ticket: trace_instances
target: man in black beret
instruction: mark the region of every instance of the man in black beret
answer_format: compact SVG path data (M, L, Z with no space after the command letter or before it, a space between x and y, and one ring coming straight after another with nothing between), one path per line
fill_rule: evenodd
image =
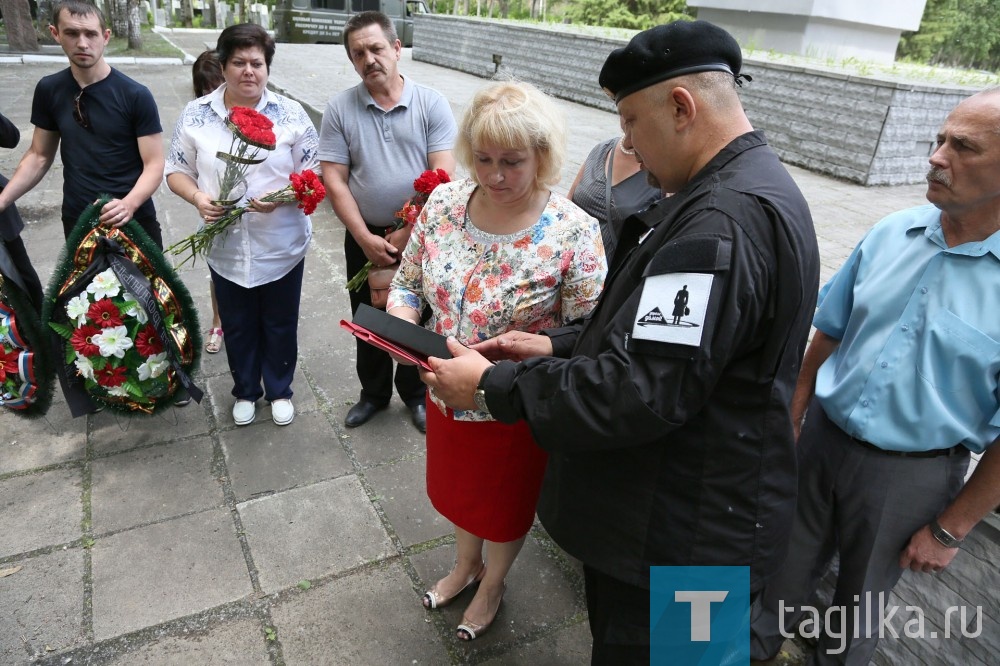
M488 409L502 423L526 419L539 446L551 453L537 514L558 545L583 562L595 664L636 664L649 662L650 566L749 565L751 596L782 566L795 499L796 471L790 403L816 300L819 268L817 243L808 205L761 133L752 130L736 90L743 79L740 47L726 31L703 21L673 23L644 31L607 57L599 84L616 100L625 131L624 146L632 149L658 187L676 194L627 219L600 302L589 318L538 335L510 332L468 350L449 340L453 360L433 359L423 378L451 407ZM685 287L689 298L679 322L666 315L677 292Z

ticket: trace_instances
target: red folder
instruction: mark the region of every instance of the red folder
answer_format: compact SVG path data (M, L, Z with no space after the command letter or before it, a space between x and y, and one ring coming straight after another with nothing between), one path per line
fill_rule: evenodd
M447 350L446 337L361 303L352 323L341 319L340 326L358 338L376 347L404 358L427 370L431 369L427 362L427 357L452 358L452 354Z

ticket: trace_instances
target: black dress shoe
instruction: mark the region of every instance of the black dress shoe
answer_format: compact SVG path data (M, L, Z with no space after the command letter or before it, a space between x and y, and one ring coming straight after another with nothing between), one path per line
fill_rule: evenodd
M426 407L424 403L420 403L409 407L412 414L412 422L421 433L426 433Z
M379 405L363 399L350 408L345 419L345 426L351 428L360 426L366 423L373 417L375 413L387 407L387 405Z

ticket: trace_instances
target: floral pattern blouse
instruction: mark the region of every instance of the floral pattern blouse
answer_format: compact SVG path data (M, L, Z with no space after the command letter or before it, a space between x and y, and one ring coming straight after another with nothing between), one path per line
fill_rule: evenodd
M512 329L533 332L562 325L589 312L595 307L608 270L598 222L564 197L551 193L543 214L533 226L513 234L493 235L478 229L467 215L467 205L477 186L470 178L437 187L420 214L391 286L387 307L408 306L420 311L427 303L433 313L426 327L445 336L453 335L464 344L476 344ZM455 420L476 421L492 420L487 413L476 410L454 411ZM436 405L445 413L445 404L432 396Z

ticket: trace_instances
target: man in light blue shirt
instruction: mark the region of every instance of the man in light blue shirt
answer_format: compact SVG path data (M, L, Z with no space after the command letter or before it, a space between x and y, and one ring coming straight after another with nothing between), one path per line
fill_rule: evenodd
M766 587L752 618L751 653L755 659L771 659L801 618L832 555L839 555L840 567L832 606L840 610L821 634L811 664L869 664L877 646L880 614L904 568L936 574L951 562L963 537L1000 502L1000 447L992 446L1000 437L1000 239L1000 134L995 129L1000 110L1000 88L970 96L952 111L939 134L927 179L930 204L892 214L875 226L821 292L814 324L817 330L804 359L791 411L798 438L800 473L798 505L785 568ZM964 487L970 451L986 453Z

